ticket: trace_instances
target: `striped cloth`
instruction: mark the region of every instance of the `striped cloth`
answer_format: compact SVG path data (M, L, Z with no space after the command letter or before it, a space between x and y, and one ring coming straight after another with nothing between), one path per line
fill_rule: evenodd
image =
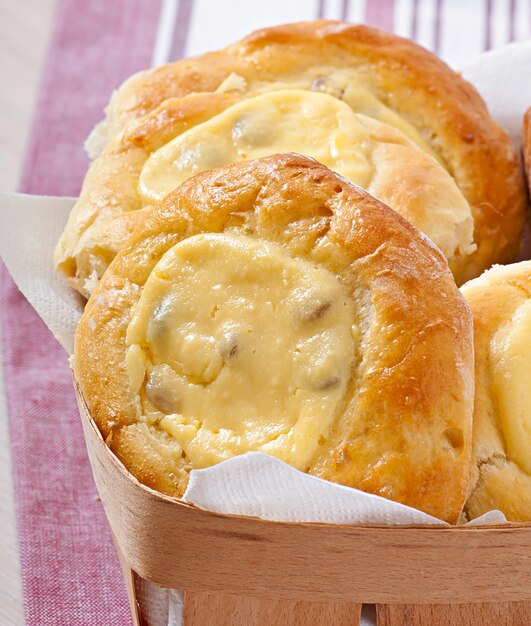
M457 67L484 51L515 40L525 40L531 36L531 0L290 0L286 2L275 0L256 2L242 0L229 2L210 0L163 0L157 40L151 64L159 65L171 60L221 47L242 37L252 30L277 23L306 19L324 18L366 23L412 39L436 53L452 66Z
M145 67L224 45L257 28L276 23L323 17L365 22L415 39L457 67L485 49L531 35L531 0L268 0L263 2L206 0L60 0L20 188L24 192L38 194L77 195L88 161L82 150L83 140L101 116L111 91L131 73ZM0 287L5 382L11 437L14 481L27 626L127 625L131 623L124 587L102 510L90 475L65 355L3 270Z

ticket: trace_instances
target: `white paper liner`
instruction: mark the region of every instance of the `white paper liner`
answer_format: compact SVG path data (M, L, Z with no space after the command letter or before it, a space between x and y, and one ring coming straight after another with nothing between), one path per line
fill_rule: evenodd
M60 278L54 272L52 254L66 222L68 215L76 200L76 198L40 196L12 193L0 193L0 255L18 287L69 355L73 353L75 330L84 306L84 299L75 292Z
M446 524L441 521L414 509L382 498L306 475L276 459L260 453L249 453L207 469L193 471L184 499L212 511L261 517L272 520L318 522L351 524L368 523L393 525L402 524ZM40 197L9 193L0 195L0 254L18 286L67 352L72 353L75 328L82 311L83 300L54 275L51 256L75 199L70 198ZM531 66L531 41L505 47L483 55L463 70L463 75L476 86L487 102L492 115L508 132L516 145L520 145L523 114L531 103L531 83L528 79ZM182 619L182 594L178 591L161 589L143 580L139 586L139 593L143 599L143 611L152 626L180 626ZM505 517L498 511L492 511L470 523L506 523ZM364 613L361 626L375 623L370 607Z
M413 508L367 493L309 475L295 469L278 459L259 452L249 452L209 468L193 471L183 499L204 509L224 513L258 517L273 521L336 523L341 524L363 524L370 523L380 525L425 524L444 525L445 522Z
M468 64L462 70L462 75L475 86L488 105L489 111L493 117L508 133L515 146L520 150L522 137L523 117L525 112L531 105L531 82L529 78L531 69L531 40L519 43L512 43L495 50L484 53Z

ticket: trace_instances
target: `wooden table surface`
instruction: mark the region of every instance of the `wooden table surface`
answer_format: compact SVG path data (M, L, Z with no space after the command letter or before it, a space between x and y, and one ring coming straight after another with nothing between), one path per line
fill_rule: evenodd
M29 131L43 62L51 29L55 0L1 0L0 7L0 191L16 190ZM9 450L9 440L3 378L0 358L0 494L0 609L0 622L1 626L24 625L24 618L12 486L12 474Z

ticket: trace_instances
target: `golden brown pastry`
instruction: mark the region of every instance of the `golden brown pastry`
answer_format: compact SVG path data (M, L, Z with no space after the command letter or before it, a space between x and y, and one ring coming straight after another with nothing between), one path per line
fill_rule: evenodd
M55 255L56 265L74 287L87 296L141 216L133 212L153 203L190 174L234 161L288 151L308 153L367 189L425 231L442 248L459 283L478 275L494 262L511 262L518 252L525 205L523 180L518 160L505 132L493 122L475 89L433 55L410 41L367 27L323 20L264 29L225 49L137 74L124 83L111 99L105 124L96 134L105 146L92 165Z
M470 492L464 513L471 519L493 509L502 510L510 521L531 521L531 260L505 266L496 266L461 288L474 316L476 382L473 443L473 465Z
M473 384L472 325L470 313L439 250L398 214L314 160L291 153L233 165L196 175L144 216L143 222L114 259L88 302L77 331L73 367L83 395L109 446L140 481L167 494L183 495L191 468L205 467L250 450L272 454L303 471L405 503L453 523L462 510L469 480Z

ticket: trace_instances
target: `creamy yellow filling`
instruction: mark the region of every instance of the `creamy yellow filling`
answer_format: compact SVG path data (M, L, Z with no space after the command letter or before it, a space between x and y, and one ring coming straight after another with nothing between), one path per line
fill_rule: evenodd
M390 125L397 129L429 155L440 160L416 128L402 116L391 109L370 90L363 79L350 69L339 69L335 67L323 67L319 68L311 67L306 73L295 80L288 82L253 81L249 86L241 76L233 73L228 76L219 87L217 91L239 91L243 92L251 90L257 93L266 93L277 90L301 90L325 93L343 101L356 113L360 113L372 118Z
M493 375L493 390L497 399L501 427L507 447L508 458L518 464L525 471L531 475L531 300L528 300L518 308L511 321L497 332L491 341L490 356Z
M151 202L159 200L196 173L219 166L244 160L259 158L286 151L298 152L311 156L349 179L365 187L369 184L373 173L369 151L369 131L359 120L348 105L330 95L299 90L280 90L247 99L177 137L151 155L144 166L140 176L139 189L144 201Z
M246 99L177 137L151 155L145 163L139 179L139 191L146 203L156 202L194 174L219 166L287 151L299 152L311 156L361 187L399 212L432 239L450 260L457 255L469 254L476 248L473 244L473 221L470 207L450 175L434 160L409 141L403 133L393 126L353 112L353 106L398 124L397 115L389 111L365 90L349 86L340 92L350 104L330 94L299 89L275 90ZM231 85L237 79L228 77L227 82Z
M141 418L169 433L195 468L206 467L247 451L256 450L271 454L300 469L305 469L318 448L326 441L331 423L347 388L356 353L359 334L353 323L352 304L344 288L332 273L307 261L291 258L280 246L241 236L225 234L204 234L188 238L176 245L163 256L148 279L127 332L128 349L126 366Z

